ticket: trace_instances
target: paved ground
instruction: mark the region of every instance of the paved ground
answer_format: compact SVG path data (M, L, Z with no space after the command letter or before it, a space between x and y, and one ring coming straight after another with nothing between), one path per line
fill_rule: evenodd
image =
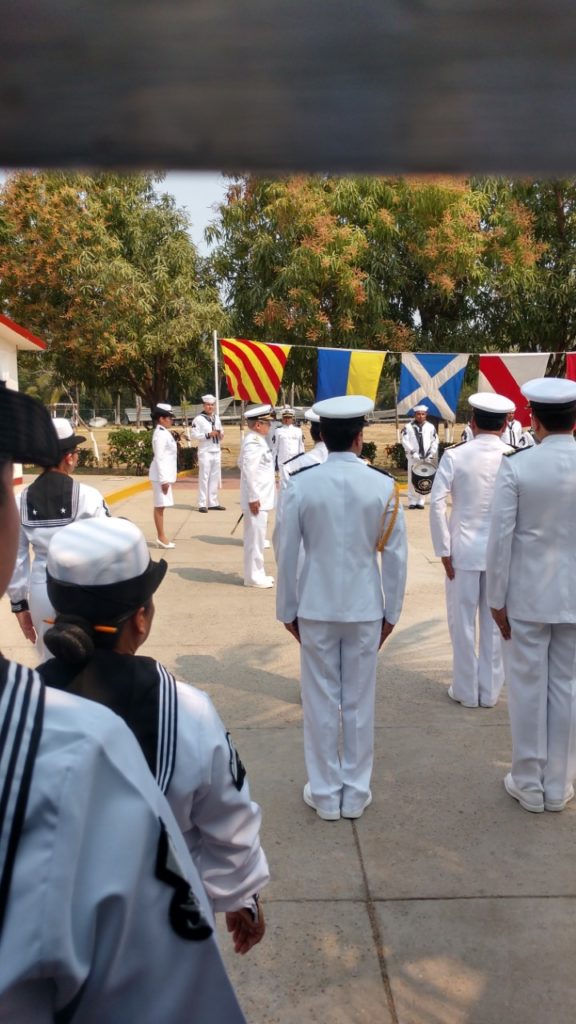
M175 509L166 511L168 530L178 546L165 553L170 570L157 598L156 622L145 651L160 658L179 676L209 691L232 733L249 770L252 790L264 811L263 837L274 878L266 893L268 932L263 944L242 960L231 953L228 937L222 934L222 948L249 1022L262 1024L573 1024L576 1011L574 948L576 941L576 809L573 804L562 814L529 815L505 794L501 781L509 766L510 746L505 700L495 709L465 710L449 701L445 692L450 679L450 656L445 620L442 571L429 542L427 514L407 512L410 541L409 582L403 618L380 656L376 719L376 757L372 805L359 821L322 822L302 801L304 772L297 645L274 619L274 592L242 588L241 527L231 536L239 511L238 480L227 480L222 496L226 512L198 515L194 480L178 483ZM130 517L153 539L150 492L143 491L113 504L114 513ZM23 647L5 598L0 605L0 625L4 653L34 663L31 650ZM106 495L134 482L110 477L97 480ZM268 568L274 573L273 554L268 553Z

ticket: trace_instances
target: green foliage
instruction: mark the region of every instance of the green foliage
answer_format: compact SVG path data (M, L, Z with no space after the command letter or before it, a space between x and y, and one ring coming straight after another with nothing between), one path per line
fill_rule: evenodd
M130 428L120 428L110 432L108 439L108 463L110 467L125 467L128 472L142 477L147 472L153 457L152 444L152 431L137 431Z
M374 464L376 460L377 450L377 446L375 442L368 441L363 443L361 453L361 458L368 460L372 464Z
M398 442L385 447L387 465L388 465L395 469L401 470L405 472L407 469L407 461L405 452L403 446Z
M77 464L79 469L88 468L94 468L98 465L93 451L89 448L78 447L78 462Z
M208 265L200 258L188 234L189 220L169 196L158 196L155 186L162 176L21 172L9 176L0 193L0 309L50 343L48 357L60 379L93 387L129 388L150 404L196 390L209 370L211 358L210 331L223 329L227 322Z
M179 471L196 469L198 463L198 452L197 448L186 448L179 446L178 449L178 469Z

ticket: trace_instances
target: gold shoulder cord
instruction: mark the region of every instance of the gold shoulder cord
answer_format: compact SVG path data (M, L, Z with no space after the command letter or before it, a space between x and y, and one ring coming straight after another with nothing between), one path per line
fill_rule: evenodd
M400 493L398 484L394 482L394 505L388 526L385 528L385 522L388 509L387 508L382 517L381 532L377 542L376 549L378 552L382 553L387 543L394 528L400 505Z

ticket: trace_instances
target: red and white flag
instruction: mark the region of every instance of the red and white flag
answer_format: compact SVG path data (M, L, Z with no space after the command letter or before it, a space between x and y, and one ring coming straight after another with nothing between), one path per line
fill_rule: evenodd
M478 391L491 391L504 396L516 404L516 417L524 427L530 426L530 414L527 400L520 392L521 385L532 379L545 376L550 353L528 354L480 355L478 382Z
M576 352L566 353L566 378L571 380L576 381Z

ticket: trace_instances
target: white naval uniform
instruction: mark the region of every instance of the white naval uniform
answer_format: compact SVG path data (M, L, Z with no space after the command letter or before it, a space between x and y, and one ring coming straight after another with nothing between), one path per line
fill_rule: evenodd
M244 436L240 451L239 461L241 472L240 503L243 512L244 534L244 582L248 585L261 582L267 577L264 568L264 548L269 511L275 507L275 477L273 456L263 436L249 429ZM249 502L260 501L260 509L257 515L250 513Z
M172 507L174 503L171 485L177 480L177 444L172 435L171 431L158 424L154 430L152 442L153 448L153 459L149 469L149 478L152 483L154 506L156 508ZM162 484L170 484L168 491L165 495L162 490Z
M285 471L283 468L286 462L291 459L296 455L303 453L305 449L302 430L294 424L279 426L274 435L273 442L276 458L276 465L280 474L281 480Z
M28 600L31 618L37 635L36 648L39 659L43 660L46 656L43 638L49 624L44 620L55 618L55 611L47 596L46 587L46 562L49 543L57 530L73 521L110 514L103 497L96 488L72 480L71 507L68 514L57 520L38 520L29 514L27 499L29 488L24 488L16 498L20 521L19 545L15 567L7 592L12 603ZM31 560L31 548L34 555Z
M532 796L543 793L545 801L561 801L567 798L576 773L576 545L574 541L574 511L576 507L576 444L572 435L554 434L545 437L539 444L504 458L496 483L494 506L487 553L487 596L490 607L500 609L506 606L512 638L503 642L512 738L512 775L515 785Z
M277 547L282 518L282 503L287 488L293 475L303 469L321 464L326 461L328 454L328 449L323 441L318 441L311 450L293 456L285 465L287 472L280 477L280 486L278 491L274 530L272 539L275 556L277 553ZM303 564L304 550L301 544L299 559L299 575Z
M212 416L202 411L192 422L191 435L198 443L198 461L199 465L198 486L198 507L203 508L213 508L219 506L219 496L218 492L221 485L221 438L215 438L207 436L213 429L224 435L220 418L216 413Z
M513 419L511 422L507 421L505 429L502 438L503 442L514 448L522 446L520 445L521 439L524 429L519 420Z
M446 579L446 599L453 654L453 693L457 699L469 705L493 706L497 703L504 680L500 633L493 620L486 598L486 551L496 476L504 453L511 450L495 434L479 433L471 442L458 445L444 452L437 471L430 496L430 524L433 547L437 557L451 557L455 575L453 580ZM447 502L451 496L452 510L448 515ZM478 657L476 653L477 618L478 622Z
M354 812L362 808L369 796L373 759L376 662L383 618L395 625L400 614L405 587L407 552L404 519L401 507L380 560L376 547L383 528L390 520L395 503L393 479L370 467L351 452L331 453L325 463L294 476L286 490L278 549L277 619L287 624L298 618L301 642L301 672L306 767L315 806L323 810ZM306 552L299 582L297 576L298 555L301 541ZM342 758L339 754L340 707L342 727Z
M215 911L229 911L241 908L269 881L268 863L260 844L261 811L251 799L248 782L231 740L208 695L188 684L177 680L155 659L98 650L84 673L53 658L40 667L39 673L48 684L69 693L99 701L119 713L142 741L144 753L160 787L166 795ZM150 697L158 694L158 706Z
M424 458L432 462L436 461L438 449L438 436L434 425L426 420L421 426L422 446L423 455L419 443L420 427L414 422L407 424L401 432L401 442L407 457L408 497L409 505L415 505L422 508L425 506L425 496L415 490L412 481L412 467L415 462Z
M185 940L174 930L170 917L178 890L160 877L165 860L159 840L163 821L179 866L175 871L190 884L201 915L199 923L213 925L211 908L168 804L153 779L134 737L116 715L98 704L47 688L44 721L10 888L0 947L0 1024L52 1024L56 1019L76 1024L97 1024L122 1022L186 1024L241 1024L245 1021L223 966L214 936Z

